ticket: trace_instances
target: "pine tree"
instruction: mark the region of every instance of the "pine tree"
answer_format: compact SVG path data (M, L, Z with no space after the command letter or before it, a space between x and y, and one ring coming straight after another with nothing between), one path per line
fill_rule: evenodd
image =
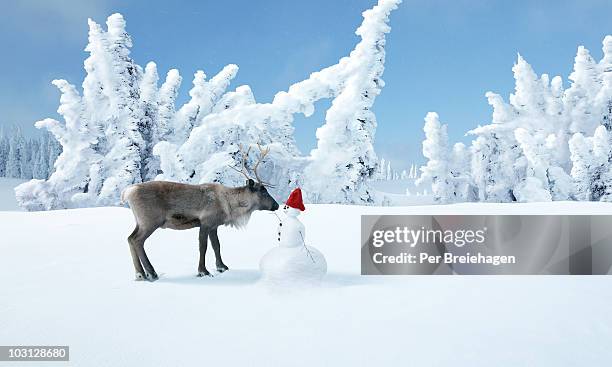
M525 114L529 113L536 114L542 113L546 106L544 97L542 81L538 77L531 67L519 53L517 61L513 68L515 83L515 93L510 95L510 103L519 114Z
M431 185L431 191L436 202L441 203L448 203L451 199L453 189L448 176L449 171L448 166L449 157L447 127L441 124L437 113L433 112L429 112L425 118L424 130L426 138L423 142L423 154L428 160L427 164L421 168L422 176L417 180L416 185Z
M32 154L33 156L32 146L33 144L31 140L27 140L22 136L20 143L21 144L19 161L20 163L20 179L32 179Z
M26 139L19 128L13 127L10 134L5 133L6 129L0 129L0 177L9 177L25 179L37 178L46 179L48 174L49 166L48 162L49 156L48 154L49 134L43 134L39 137L35 137ZM10 152L12 161L9 165L9 154ZM12 176L7 176L7 168L10 168L8 173Z
M139 85L140 104L143 111L139 126L143 141L143 145L141 148L142 163L141 168L141 180L146 181L154 179L159 168L159 163L157 158L152 154L153 146L158 142L155 132L157 122L159 118L158 113L158 82L159 78L156 63L150 62L145 66L145 71Z
M7 177L7 172L6 172L9 153L10 147L8 138L5 134L4 128L0 127L0 177Z
M226 66L216 75L209 81L206 80L206 75L203 71L199 70L194 74L193 87L189 92L191 99L177 111L172 130L172 137L169 141L178 145L183 144L187 139L194 128L201 125L203 119L212 111L215 104L220 100L227 89L231 81L236 75L238 71L238 66L231 64Z
M89 172L92 167L91 163L97 161L95 153L92 146L95 141L88 133L86 122L82 117L82 107L81 98L74 86L63 80L56 80L52 83L59 88L62 94L58 111L64 118L65 124L52 119L46 119L36 123L36 127L48 129L63 146L61 155L55 160L59 150L55 143L50 144L49 155L49 163L54 162L55 170L48 180L32 180L15 188L17 199L20 205L28 210L44 210L92 205L88 188L90 184Z
M21 159L23 155L22 151L23 149L23 137L20 130L14 129L9 138L9 148L6 166L6 177L13 178L21 178L22 174L21 169L22 168Z
M49 134L42 134L37 144L36 154L33 158L33 171L32 169L34 179L48 179L49 162L48 161L49 157L48 153L49 149Z
M386 180L387 175L386 174L386 162L384 158L381 158L379 163L378 164L378 179L381 180Z
M596 104L601 111L602 117L602 125L605 126L608 132L612 132L612 35L609 35L604 38L602 50L604 55L602 59L599 63L599 67L602 75L601 77L602 85L596 99Z
M571 176L574 181L575 189L575 196L578 200L587 201L591 201L591 192L590 188L591 184L591 169L592 153L589 148L591 144L589 139L584 137L581 133L575 133L569 141L569 147L571 154L572 165Z
M48 152L48 157L47 161L48 165L46 178L49 178L55 170L55 164L59 157L63 151L63 147L60 143L54 136L47 132L48 133L44 133L49 137L48 141L49 145Z
M598 80L598 69L595 62L586 48L579 46L575 59L574 69L569 78L572 82L571 86L566 92L564 98L565 110L568 111L571 122L569 126L569 134L580 133L585 134L589 136L593 134L596 127L600 122L599 118L593 109L593 101L599 89Z
M600 124L597 128L592 138L592 151L591 174L590 182L591 200L598 201L605 197L605 201L609 201L608 193L612 191L612 184L610 170L609 160L612 155L610 144L610 137L608 132L604 126Z
M175 103L182 80L182 78L177 69L172 69L167 73L166 78L159 91L158 100L158 119L157 124L154 125L153 142L154 147L158 142L167 141L174 132L172 123L176 113ZM155 159L159 162L159 157ZM162 172L157 172L158 174Z
M449 171L450 175L449 179L451 188L449 197L449 202L454 202L477 201L477 195L474 190L475 190L474 185L471 184L470 167L471 156L470 152L463 143L456 143L453 147L449 161Z
M104 38L110 70L112 71L112 77L104 80L111 93L108 94L110 106L114 113L107 122L106 131L109 149L102 161L104 179L97 200L97 205L111 205L118 202L121 190L131 184L141 182L144 171L144 159L146 142L143 137L143 133L148 134L145 130L149 129L143 111L140 104L138 82L141 77L142 71L129 56L132 44L130 36L125 32L125 22L122 16L117 13L110 16L107 20L107 31Z
M36 126L48 128L61 143L61 148L53 139L48 148L47 159L39 157L41 164L47 163L47 169L39 169L39 176L45 170L47 175L54 174L46 181L32 181L18 190L23 206L30 209L42 209L111 204L118 203L120 190L132 183L142 181L142 175L146 173L146 167L142 163L150 153L146 149L151 143L142 138L144 133L149 138L150 121L146 119L140 97L139 83L142 78L142 71L129 56L131 40L125 31L125 22L118 13L108 18L106 31L93 21L89 21L89 43L86 49L90 54L85 63L86 77L83 83L83 98L73 86L61 79L53 82L62 92L60 112L65 121L64 125L52 119L41 120ZM62 153L55 166L55 159Z
M385 34L389 32L388 20L391 11L397 8L399 2L392 0L381 0L375 7L363 13L364 21L355 33L363 38L348 58L340 61L349 64L340 72L348 72L352 67L356 71L352 77L346 78L331 107L327 112L325 125L317 130L318 145L311 153L311 161L305 170L306 177L327 175L326 180L317 180L308 184L306 192L311 193L311 200L318 202L373 203L376 199L368 184L374 173L377 161L373 146L374 136L377 123L375 116L371 109L375 99L384 85L381 78L384 69L385 51Z
M409 177L410 178L417 179L418 177L417 166L415 164L411 164L410 172Z
M524 128L519 128L515 130L515 136L527 161L527 169L526 176L516 188L513 192L519 202L528 202L551 201L552 197L549 191L548 180L549 157L542 151L542 147L536 139Z
M471 151L472 153L472 181L480 201L495 202L512 202L516 200L513 190L515 183L515 177L509 174L516 169L513 164L516 159L515 147L506 148L501 142L497 133L491 132L486 133L482 132L472 143Z

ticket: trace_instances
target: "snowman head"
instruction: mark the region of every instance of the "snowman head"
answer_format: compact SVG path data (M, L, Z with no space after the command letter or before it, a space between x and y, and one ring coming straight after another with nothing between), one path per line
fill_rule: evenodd
M292 217L296 217L300 215L301 213L301 211L299 209L293 208L285 204L283 210L287 216Z

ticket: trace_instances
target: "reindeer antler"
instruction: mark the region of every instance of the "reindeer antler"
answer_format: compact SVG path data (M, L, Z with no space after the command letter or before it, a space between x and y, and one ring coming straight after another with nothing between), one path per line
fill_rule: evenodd
M254 174L256 178L259 183L265 186L269 186L271 187L272 185L263 181L262 181L257 172L258 166L269 153L270 152L270 148L269 147L265 148L265 149L261 147L260 143L257 143L257 146L260 152L260 156L259 156L258 160L253 169Z
M251 178L249 175L248 169L246 163L247 162L249 153L251 149L250 145L248 149L245 154L242 144L239 144L239 151L241 154L241 168L240 170L233 166L227 166L234 170L242 174L246 177L247 180L250 180Z
M251 171L247 165L248 157L251 149L251 145L245 153L242 144L239 145L239 150L241 154L242 161L241 162L241 169L237 169L235 166L227 166L245 176L248 180L252 179L249 175ZM270 151L269 147L264 149L258 142L257 144L260 154L258 160L252 170L254 175L256 179L261 185L269 187L273 187L274 186L266 182L262 181L258 174L257 170L260 164Z

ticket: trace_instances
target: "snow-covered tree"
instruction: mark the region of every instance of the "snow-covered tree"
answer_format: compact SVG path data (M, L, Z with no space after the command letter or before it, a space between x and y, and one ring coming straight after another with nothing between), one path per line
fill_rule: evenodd
M606 197L605 201L610 201L609 193L612 191L612 184L610 170L610 157L612 157L612 153L610 143L610 135L604 126L600 125L596 129L592 139L592 152L593 158L592 167L591 190L591 200L602 200L602 198Z
M6 164L6 177L18 178L22 178L22 163L21 161L25 156L24 152L25 148L25 140L20 130L16 129L9 138L9 147L7 159Z
M21 205L29 209L49 209L117 203L121 189L132 183L141 181L143 173L143 158L145 143L142 136L148 128L140 100L139 82L142 77L142 71L129 56L131 40L125 31L125 22L120 14L113 14L107 20L107 32L90 19L89 43L86 49L90 54L84 64L87 75L83 83L83 98L74 86L63 80L57 80L53 82L62 92L61 103L58 112L64 117L65 125L51 119L40 120L36 127L48 129L62 145L62 153L55 164L55 171L48 180L34 180L17 188L16 192ZM53 146L49 153L50 157L57 152Z
M176 113L176 107L175 103L182 80L182 78L177 69L172 69L167 73L166 78L159 91L157 104L158 108L158 119L157 124L154 125L153 146L162 141L167 141L174 132L172 123Z
M576 191L576 195L579 200L604 201L611 201L612 183L612 177L610 171L609 159L612 153L610 143L610 138L605 126L601 125L595 131L594 136L585 138L581 133L576 133L570 140L571 159L573 164L571 174L575 184Z
M22 141L23 148L20 152L20 165L21 179L33 179L33 159L35 156L37 149L36 143L31 139L25 139L25 137Z
M277 184L273 194L285 197L297 183L302 186L308 200L312 202L374 203L374 197L367 180L374 178L377 160L372 145L376 123L370 107L383 84L380 78L383 70L385 35L390 29L387 25L389 13L399 4L397 0L381 0L377 6L364 13L364 21L357 31L362 40L351 53L337 64L312 74L308 79L293 85L285 92L278 92L271 103L256 103L249 88L242 87L224 97L219 93L212 93L216 97L204 108L198 109L188 104L178 111L179 120L186 120L188 136L183 144L181 138L159 143L153 151L160 156L162 173L159 178L191 182L215 181L230 185L242 182L242 178L228 167L236 164L241 157L238 144L251 145L259 143L271 149L268 159L263 163L262 172L267 181ZM314 111L314 103L323 98L334 98L332 106L327 112L325 125L317 130L318 144L309 157L301 157L293 136L293 115L299 112L309 117ZM202 93L204 76L196 74L191 101L211 101L210 94ZM229 80L236 70L225 68L218 80ZM186 136L182 131L179 136Z
M603 59L597 63L586 48L579 46L570 78L570 88L564 89L561 77L555 76L551 80L547 74L538 75L520 54L513 68L516 90L510 95L508 104L499 94L487 92L486 96L493 110L490 124L476 128L468 133L476 136L470 149L472 157L468 168L473 186L477 188L479 200L499 202L557 200L610 200L612 174L608 168L612 166L612 134L612 114L612 36L606 36L603 42Z
M548 170L550 159L545 152L542 151L542 146L525 128L517 128L515 131L515 136L524 154L527 164L527 170L525 179L514 189L514 194L519 202L551 201L552 199L548 186Z
M602 86L596 97L596 104L602 112L602 123L608 131L612 131L612 35L607 35L603 41L603 57L599 64L599 68L602 75L601 78Z
M49 157L49 135L44 133L38 145L37 153L35 157L33 157L33 179L44 179L48 178L50 168Z
M74 86L63 80L56 80L52 82L62 91L58 113L63 116L65 123L63 124L53 119L45 119L36 123L36 128L47 128L62 145L62 152L54 163L55 170L48 180L39 180L35 179L19 186L15 189L17 198L20 205L28 210L46 210L79 206L89 196L89 171L97 168L90 163L99 161L99 156L92 147L96 140L90 134L84 119L82 119L82 108L81 97ZM76 199L81 199L77 203ZM91 204L90 200L87 204Z
M6 171L8 158L10 149L9 140L5 133L3 128L0 128L0 177L7 177Z
M387 25L390 12L398 6L399 0L381 0L375 7L363 13L364 21L355 33L363 39L351 53L350 57L340 60L338 74L346 74L341 91L336 86L337 93L331 108L327 112L325 125L317 130L318 145L311 153L311 161L305 170L306 177L327 177L323 179L309 181L306 187L311 194L311 200L321 202L370 203L376 201L368 183L376 168L376 158L373 145L376 122L375 116L371 109L375 99L384 85L381 77L384 69L385 51L385 35L391 28Z
M510 103L518 114L528 114L526 113L538 114L544 111L546 107L544 88L542 81L533 70L531 67L519 53L517 62L512 69L514 73L515 83L515 92L509 96ZM546 81L549 77L545 76Z
M378 177L376 177L380 180L385 180L387 175L386 174L386 161L382 156L378 164Z
M99 47L106 51L104 55L108 60L108 67L111 74L100 80L107 91L109 109L113 112L106 120L105 132L107 143L107 148L101 162L97 186L101 188L95 203L99 205L112 205L118 202L120 193L123 189L131 184L141 182L146 175L145 157L147 143L144 137L151 137L150 126L144 113L139 96L140 92L138 84L142 76L142 70L129 56L132 44L130 36L125 32L125 22L121 14L113 14L107 20L107 30L101 39L103 45Z
M140 121L139 130L142 135L143 143L141 157L142 155L141 172L141 180L146 181L154 179L157 174L159 167L159 162L152 153L153 147L158 141L154 141L157 128L156 124L159 119L158 112L158 84L159 78L156 64L150 61L146 66L139 87L140 105L143 111L143 115Z
M47 173L46 178L49 178L55 169L55 163L61 154L63 150L63 148L61 144L52 134L47 132L45 135L49 136L49 140L48 142L49 146L48 151L48 157L47 161L49 166Z
M515 173L516 167L516 146L508 147L500 141L501 139L497 133L488 132L490 133L482 133L472 142L471 151L472 159L471 163L472 169L472 181L480 201L495 202L512 202L516 200L513 190L516 179Z
M598 69L596 63L591 56L588 50L581 45L575 58L574 69L569 78L572 82L571 87L566 91L564 100L567 113L570 120L569 129L569 134L580 133L590 136L600 122L600 117L593 109L593 102L595 97L599 90L598 73Z
M409 178L417 179L418 177L418 169L417 165L413 164L412 163L410 169L409 174Z
M171 142L177 144L181 144L186 141L194 127L201 125L202 121L213 109L215 105L223 96L231 81L236 75L238 71L238 66L231 64L225 67L216 75L208 81L206 81L206 74L200 70L194 74L193 87L189 93L191 100L180 108L175 118L174 123Z
M0 177L6 177L26 179L37 178L46 179L56 157L49 154L49 150L50 144L57 143L47 133L37 137L26 138L18 127L14 127L8 130L0 129ZM9 156L11 161L9 164ZM52 161L48 161L51 157Z
M544 148L550 160L548 163L547 172L548 189L553 200L557 201L564 200L573 200L574 187L572 179L569 173L564 168L569 165L558 159L561 155L557 154L560 145L568 146L566 140L561 140L558 135L551 134L545 139ZM560 131L560 136L564 138L564 134ZM569 156L569 147L566 147L568 154Z
M449 159L449 165L448 169L450 174L449 178L450 188L449 201L453 202L478 201L477 192L475 186L472 184L470 172L471 153L463 143L456 143L453 147Z
M421 168L421 177L416 181L416 185L431 185L432 193L435 201L441 203L450 202L453 189L449 176L449 169L448 165L449 159L447 126L440 123L438 114L434 112L429 112L425 118L424 130L426 138L423 142L423 154L428 160L427 164Z
M571 154L572 165L571 174L575 184L575 196L578 200L591 201L591 192L590 188L591 182L591 168L592 154L590 150L590 141L580 133L575 133L569 141L569 147Z

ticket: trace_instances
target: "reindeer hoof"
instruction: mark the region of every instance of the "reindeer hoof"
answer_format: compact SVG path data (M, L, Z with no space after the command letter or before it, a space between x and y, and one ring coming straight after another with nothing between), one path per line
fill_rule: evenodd
M135 281L143 281L145 280L145 276L141 273L136 273L135 277Z
M213 277L213 275L209 272L206 270L202 271L199 271L197 276L200 277L208 276L209 277Z
M220 273L222 273L230 269L225 265L220 265L222 266L217 266L217 271Z
M158 275L154 272L152 273L147 273L146 275L146 279L151 282L156 281L158 279Z

